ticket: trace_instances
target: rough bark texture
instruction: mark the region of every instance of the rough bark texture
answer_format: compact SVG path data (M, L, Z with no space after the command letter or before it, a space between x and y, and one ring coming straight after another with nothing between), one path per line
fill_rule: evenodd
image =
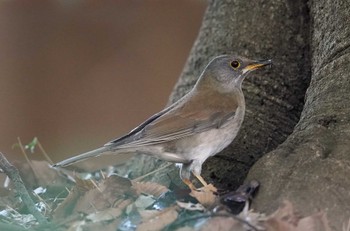
M321 209L326 210L335 230L340 230L342 224L348 221L350 217L350 103L350 29L349 25L350 19L350 1L318 1L314 0L310 3L312 23L312 38L311 42L312 52L312 80L307 92L305 105L300 120L293 133L287 140L274 151L260 159L251 170L248 179L257 179L263 184L253 206L259 210L270 211L275 208L280 201L287 198L297 205L299 209L305 213Z

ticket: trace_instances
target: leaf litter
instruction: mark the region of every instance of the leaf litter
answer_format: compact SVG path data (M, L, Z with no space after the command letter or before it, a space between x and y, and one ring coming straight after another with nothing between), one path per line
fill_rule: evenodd
M143 182L135 181L113 174L106 178L102 171L99 180L89 179L83 179L73 172L69 172L51 168L49 163L45 161L31 161L31 163L16 163L15 166L20 170L25 186L34 196L37 206L42 206L41 210L50 221L51 226L43 227L39 230L50 230L54 228L58 230L122 230L150 231L167 230L190 231L196 230L205 231L213 230L224 231L234 230L241 231L255 230L278 231L331 231L326 215L323 211L304 217L298 215L291 202L285 201L275 212L268 216L248 209L251 198L257 187L257 182L253 182L240 188L233 192L222 194L211 184L197 190L172 190L155 182ZM0 231L3 224L20 226L30 230L38 230L38 225L33 216L26 211L19 198L16 198L16 189L11 184L0 189L4 192L0 202ZM236 215L232 213L235 209L226 201L241 203L245 209ZM350 226L344 224L344 230L348 231ZM30 150L34 150L34 146L30 146Z

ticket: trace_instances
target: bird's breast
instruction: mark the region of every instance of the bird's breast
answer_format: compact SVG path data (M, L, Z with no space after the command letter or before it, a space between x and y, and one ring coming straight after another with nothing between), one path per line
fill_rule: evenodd
M244 107L237 109L235 116L224 123L218 128L213 128L208 130L183 139L177 140L175 144L176 148L176 152L184 158L190 161L193 160L198 160L204 162L207 158L216 154L221 151L226 147L233 141L237 134L240 128L243 121L244 115Z

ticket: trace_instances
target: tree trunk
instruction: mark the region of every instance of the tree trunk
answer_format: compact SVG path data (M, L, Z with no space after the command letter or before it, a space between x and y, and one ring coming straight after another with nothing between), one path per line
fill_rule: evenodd
M282 199L288 199L295 203L301 211L310 212L320 209L327 211L332 224L339 230L342 224L348 221L350 217L350 94L350 26L350 1L312 1L310 5L312 24L312 36L311 40L312 54L312 79L306 95L306 100L300 120L292 133L285 142L274 151L266 155L257 162L250 171L248 179L258 179L262 185L257 198L253 206L259 210L272 211Z

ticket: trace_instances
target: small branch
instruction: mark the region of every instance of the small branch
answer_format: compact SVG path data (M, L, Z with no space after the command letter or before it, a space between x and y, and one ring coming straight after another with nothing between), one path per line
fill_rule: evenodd
M43 155L49 163L51 165L55 164L54 163L47 153L46 152L40 142L38 138L37 143L37 144Z
M20 137L17 137L18 143L24 157L34 173L35 173L35 169L33 165L32 164L32 163L29 159L27 154L26 153L25 149L21 141Z
M41 224L48 224L48 222L44 216L37 210L35 204L24 185L24 184L20 176L18 169L11 164L10 163L2 153L0 151L0 167L4 172L12 181L16 190L16 191L20 197L30 213L36 218L40 225Z
M162 170L163 169L167 168L173 164L171 163L169 163L167 164L162 167L158 168L153 171L150 172L146 174L136 178L131 181L137 182L140 181L146 177L147 177Z

